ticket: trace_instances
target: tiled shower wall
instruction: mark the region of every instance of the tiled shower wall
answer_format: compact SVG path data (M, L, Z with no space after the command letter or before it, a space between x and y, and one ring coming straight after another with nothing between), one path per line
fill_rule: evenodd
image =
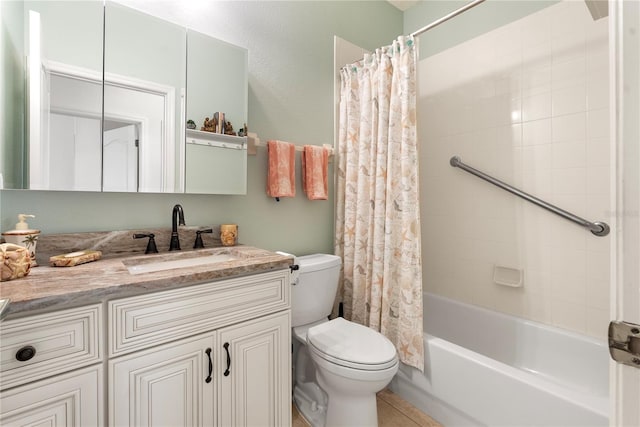
M419 111L418 125L421 153L421 199L424 289L447 297L601 338L606 336L609 305L610 237L597 237L575 224L516 197L449 164L449 159L456 154L466 163L590 221L610 221L610 172L608 52L608 18L593 21L583 1L565 1L423 60L419 64ZM522 271L523 287L510 287L494 283L494 266L505 267ZM428 32L419 43L429 43Z

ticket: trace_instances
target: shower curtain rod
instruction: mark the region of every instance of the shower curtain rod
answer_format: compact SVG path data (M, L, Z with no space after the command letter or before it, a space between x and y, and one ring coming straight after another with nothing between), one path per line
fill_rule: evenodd
M450 166L460 168L494 185L526 200L543 208L578 224L590 230L593 235L600 236L605 236L609 234L610 228L605 222L591 222L578 216L568 212L554 205L540 199L503 182L472 167L467 165L461 161L460 157L455 156L450 159Z
M462 13L471 8L472 8L485 1L486 0L475 0L460 8L427 25L412 33L411 36L415 37L437 26Z
M468 10L487 0L474 0L446 15L436 20L412 33L411 34L412 37L416 37L429 30ZM362 58L360 61L356 61L358 62L362 61Z

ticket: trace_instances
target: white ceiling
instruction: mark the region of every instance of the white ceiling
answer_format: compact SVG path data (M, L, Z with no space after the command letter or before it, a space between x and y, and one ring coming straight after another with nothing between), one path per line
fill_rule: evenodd
M388 2L403 12L415 4L418 3L418 0L387 0Z

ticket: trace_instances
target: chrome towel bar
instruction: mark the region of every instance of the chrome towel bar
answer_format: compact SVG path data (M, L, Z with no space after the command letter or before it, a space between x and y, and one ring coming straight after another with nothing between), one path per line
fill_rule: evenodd
M605 222L591 222L578 216L564 210L516 188L483 172L463 163L459 156L453 156L450 160L451 167L457 167L478 177L494 185L526 200L554 213L578 224L590 230L593 235L600 236L605 236L609 234L610 228Z

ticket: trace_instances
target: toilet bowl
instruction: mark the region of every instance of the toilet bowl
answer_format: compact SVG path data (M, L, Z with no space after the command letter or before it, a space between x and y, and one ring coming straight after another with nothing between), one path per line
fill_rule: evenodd
M314 427L356 426L369 427L377 426L376 393L384 388L397 372L399 364L396 350L393 344L381 334L365 326L339 318L328 320L327 316L331 311L336 291L341 258L331 255L317 254L298 258L299 278L292 288L292 319L294 343L294 400L302 416Z

